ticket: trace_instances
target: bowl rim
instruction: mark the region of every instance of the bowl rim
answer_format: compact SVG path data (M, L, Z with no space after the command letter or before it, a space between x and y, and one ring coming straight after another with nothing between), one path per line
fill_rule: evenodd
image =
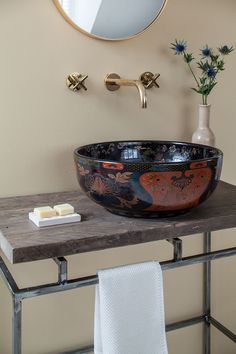
M218 148L212 146L183 141L161 140L143 140L140 139L136 140L123 140L109 141L99 142L88 144L83 145L78 147L74 150L74 156L94 161L101 163L108 162L116 164L121 163L125 165L132 163L136 163L145 165L150 164L161 165L165 164L166 165L179 165L194 162L200 162L209 161L215 158L223 157L223 152ZM80 154L78 151L93 145L104 144L109 144L116 143L114 144L123 143L131 144L138 143L142 143L142 142L146 143L150 143L167 144L193 146L199 148L206 148L215 150L214 156L194 160L176 161L168 161L170 162L160 161L147 162L141 161L120 161L109 159L100 159Z

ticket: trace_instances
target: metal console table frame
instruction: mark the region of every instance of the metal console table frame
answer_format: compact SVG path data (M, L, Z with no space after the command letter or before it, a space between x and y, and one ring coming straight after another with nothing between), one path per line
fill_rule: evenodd
M166 332L200 323L204 323L203 339L203 354L211 354L211 325L216 328L233 341L236 342L236 335L211 316L211 261L222 258L236 255L236 247L211 252L211 232L205 232L203 245L204 247L204 253L182 258L182 240L178 238L167 239L173 246L174 255L173 260L161 262L162 271L179 267L201 263L204 263L204 291L203 295L204 311L202 315L186 320L166 325ZM7 267L2 258L0 256L0 273L12 296L13 304L13 317L12 321L13 327L13 354L22 354L22 300L48 294L55 293L97 284L98 280L97 275L74 279L68 279L67 260L63 257L53 258L58 267L58 282L34 287L19 289L13 277ZM84 354L93 352L93 346L68 352L63 354Z

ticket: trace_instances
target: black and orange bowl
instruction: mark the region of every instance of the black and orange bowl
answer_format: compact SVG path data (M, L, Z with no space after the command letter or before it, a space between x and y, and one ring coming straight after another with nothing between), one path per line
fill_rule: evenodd
M92 144L77 148L74 153L78 181L82 189L90 199L116 214L133 217L155 217L176 215L197 206L208 198L215 189L220 178L223 158L223 153L218 149L208 146L184 142L170 141L117 141Z

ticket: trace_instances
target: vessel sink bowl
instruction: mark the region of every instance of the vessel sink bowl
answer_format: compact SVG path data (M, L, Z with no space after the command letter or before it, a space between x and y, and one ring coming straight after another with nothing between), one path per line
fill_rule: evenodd
M170 216L185 212L205 201L212 193L216 187L220 177L223 157L222 152L218 149L207 146L183 142L161 141L117 141L92 144L77 148L74 153L78 180L81 187L88 197L111 212L124 216L137 217L151 217Z

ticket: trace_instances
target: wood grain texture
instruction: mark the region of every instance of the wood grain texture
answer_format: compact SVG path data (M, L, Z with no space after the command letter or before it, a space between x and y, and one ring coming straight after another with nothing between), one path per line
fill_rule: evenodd
M236 187L221 181L214 194L202 205L183 215L169 218L155 219L144 219L126 218L111 214L100 206L95 204L79 191L45 194L21 197L5 198L0 199L0 247L11 263L18 263L99 250L110 248L130 245L164 239L190 235L205 232L236 227ZM39 229L28 220L28 214L34 207L59 204L67 202L73 205L83 218L81 223L75 224L61 225Z

